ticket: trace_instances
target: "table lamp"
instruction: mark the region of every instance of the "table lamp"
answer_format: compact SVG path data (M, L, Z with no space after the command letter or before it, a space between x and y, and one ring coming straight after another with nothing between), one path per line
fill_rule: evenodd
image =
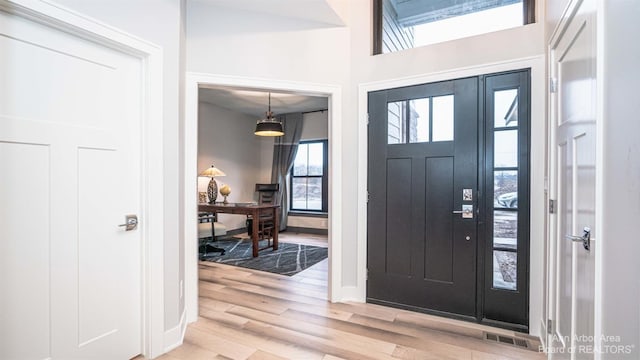
M211 166L199 174L199 176L206 177L210 177L211 179L208 185L207 194L209 199L209 203L211 204L215 203L217 197L218 191L218 187L216 182L214 178L216 176L226 176L226 174L219 169L212 165Z

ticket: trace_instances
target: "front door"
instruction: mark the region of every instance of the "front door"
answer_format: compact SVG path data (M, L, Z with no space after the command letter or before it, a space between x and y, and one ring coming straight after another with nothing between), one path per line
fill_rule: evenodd
M477 197L478 178L478 78L461 79L369 93L369 139L368 268L367 301L377 303L476 318Z
M548 329L551 358L593 359L595 258L597 247L593 237L596 213L595 194L596 172L596 59L595 5L593 0L586 0L579 3L575 12L571 12L559 37L553 43L550 60L552 73L557 82L556 91L551 94L552 113L551 140L552 144L551 169L551 198L557 201L557 211L550 216L551 232L551 253L549 306L552 326Z
M84 37L0 11L0 322L0 359L130 359L141 352L141 270L141 235L140 230L124 231L125 214L141 214L140 135L143 73L139 59L91 42Z
M450 316L521 331L528 332L529 273L529 70L520 70L373 92L369 94L368 263L367 301Z

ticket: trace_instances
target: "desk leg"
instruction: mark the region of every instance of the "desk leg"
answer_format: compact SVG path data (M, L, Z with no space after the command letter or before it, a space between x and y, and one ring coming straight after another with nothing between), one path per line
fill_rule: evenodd
M259 237L258 233L259 229L259 211L255 210L254 210L252 215L253 219L252 224L252 237L253 253L253 257L258 257L259 241Z
M274 251L278 249L278 243L279 223L279 208L273 208L274 222L273 244L273 249Z

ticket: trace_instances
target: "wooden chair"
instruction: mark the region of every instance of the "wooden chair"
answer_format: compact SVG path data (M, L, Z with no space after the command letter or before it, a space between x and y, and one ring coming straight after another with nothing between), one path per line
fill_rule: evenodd
M277 197L279 189L279 184L256 184L255 190L258 194L258 204L277 204ZM273 232L275 228L271 213L267 213L259 216L259 222L258 226L259 238L263 240L267 239L269 246L273 237ZM248 218L247 221L248 232L251 236L252 226L252 222L255 219Z

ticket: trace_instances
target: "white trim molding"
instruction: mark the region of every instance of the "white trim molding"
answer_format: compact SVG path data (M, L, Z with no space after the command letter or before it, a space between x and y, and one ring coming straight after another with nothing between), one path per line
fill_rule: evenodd
M143 74L141 99L142 117L141 141L142 171L140 228L142 239L142 327L141 331L142 343L141 354L148 358L156 357L164 353L164 248L153 244L164 244L163 219L163 122L162 92L163 74L162 51L160 47L47 0L7 0L0 3L0 10L35 21L46 26L62 30L105 47L113 49L140 59Z
M343 111L342 96L342 87L338 85L309 83L270 79L187 72L185 80L184 178L184 191L185 287L185 304L187 315L187 322L191 323L197 320L198 313L197 232L197 173L198 103L199 88L210 86L226 86L262 90L295 92L310 95L328 97L329 109L328 127L329 133L329 220L328 227L329 249L329 299L333 302L342 300L341 276L342 258L342 162L341 158L342 140L341 120Z
M358 85L358 163L357 256L358 262L356 287L350 290L351 300L362 302L366 301L367 251L367 193L368 175L367 171L368 141L367 135L368 109L368 93L374 91L421 84L527 68L531 68L531 149L546 149L546 99L544 89L545 83L545 57L541 55L532 57L456 69L402 78L363 83ZM539 321L542 317L542 298L543 288L545 228L544 186L544 179L540 177L531 181L531 193L539 196L531 198L530 267L530 302L529 313L531 334L539 335ZM546 168L544 151L532 154L530 174L544 174Z

